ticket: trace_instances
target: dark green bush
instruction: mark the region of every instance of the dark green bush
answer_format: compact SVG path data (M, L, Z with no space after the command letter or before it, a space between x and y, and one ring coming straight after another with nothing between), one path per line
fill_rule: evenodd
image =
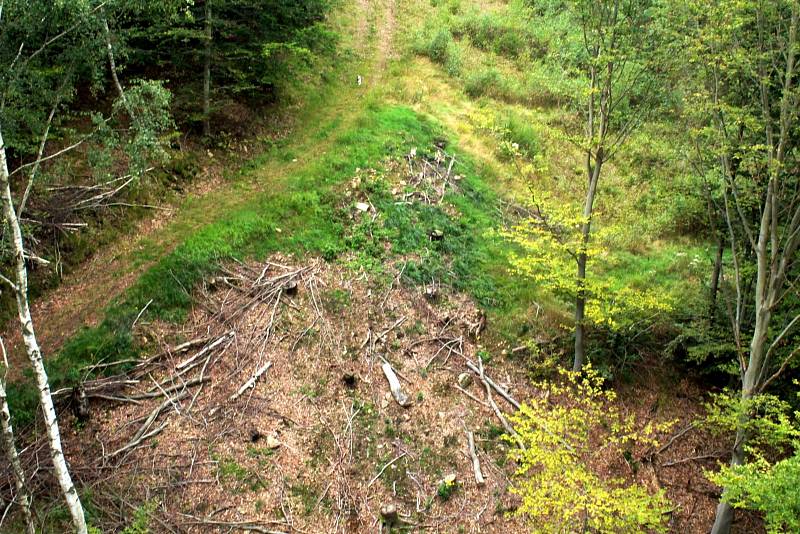
M507 113L501 120L501 126L505 133L506 140L513 143L517 143L520 153L527 158L532 158L540 151L539 138L534 128L525 119L514 113Z
M462 19L455 30L455 34L459 36L463 35L467 36L475 47L487 51L491 51L499 55L512 59L519 57L527 52L538 57L546 52L546 46L540 43L528 28L516 21L500 17L492 13L472 15Z
M433 61L443 65L447 62L448 56L453 42L452 35L448 29L440 29L433 38L428 47L427 52L428 57Z

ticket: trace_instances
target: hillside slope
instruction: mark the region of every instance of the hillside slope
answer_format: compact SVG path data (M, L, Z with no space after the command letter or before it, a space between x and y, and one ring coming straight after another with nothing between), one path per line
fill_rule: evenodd
M548 396L530 384L551 349L558 354L564 312L537 287L512 275L508 260L508 243L495 231L513 221L527 186L497 154L497 137L474 124L483 108L437 65L410 53L412 37L420 30L434 3L357 0L340 5L339 28L355 57L319 101L299 111L291 133L229 177L207 183L117 245L98 252L90 262L36 304L34 311L55 389L60 388L66 454L89 503L91 520L105 531L119 530L137 519L155 532L362 532L393 531L476 532L528 532L531 526L512 513L518 505L503 418L525 399ZM717 490L703 478L701 466L683 463L709 440L697 431L665 450L657 463L648 449L630 451L634 458L650 457L634 468L625 458L600 454L595 460L604 473L655 491L663 488L676 506L669 519L673 532L703 532L710 521ZM621 388L621 410L653 424L674 420L682 429L700 409L700 395L692 382L643 371L635 385ZM84 377L90 415L79 420L67 411L74 381ZM393 398L386 369L394 370L407 403ZM475 439L475 457L487 482L477 484L468 435ZM54 533L62 526L59 508L47 507ZM33 448L29 463L44 453ZM664 402L677 390L680 400ZM20 401L33 414L29 398Z

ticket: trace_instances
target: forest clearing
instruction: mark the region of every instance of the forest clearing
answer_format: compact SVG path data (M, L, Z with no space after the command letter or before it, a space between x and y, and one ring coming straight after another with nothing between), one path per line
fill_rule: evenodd
M797 532L800 527L800 395L800 253L798 1L578 0L123 0L59 2L0 0L2 257L0 532L54 533L349 532Z

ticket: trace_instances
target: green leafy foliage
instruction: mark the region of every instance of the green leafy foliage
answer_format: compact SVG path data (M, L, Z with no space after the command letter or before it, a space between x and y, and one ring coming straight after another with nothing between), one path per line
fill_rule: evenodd
M462 66L460 51L457 45L453 40L450 30L446 29L441 29L426 42L424 41L417 45L417 52L428 56L433 61L443 66L451 77L460 75ZM423 35L422 39L426 38Z
M156 501L151 501L139 507L135 510L132 522L122 530L121 534L150 534L150 527L151 517L155 510L157 505Z
M763 512L769 532L796 532L800 526L800 498L797 491L797 485L800 480L800 412L793 412L790 404L773 395L762 394L744 401L728 392L714 396L708 407L705 423L714 431L734 432L742 427L749 437L746 448L750 458L746 464L735 466L721 466L719 471L705 473L710 480L725 488L723 499L736 508L745 508Z

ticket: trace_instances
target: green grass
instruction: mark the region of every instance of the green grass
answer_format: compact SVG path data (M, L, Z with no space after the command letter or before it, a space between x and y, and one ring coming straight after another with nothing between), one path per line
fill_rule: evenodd
M66 343L58 355L46 363L53 389L69 385L79 379L81 367L99 361L111 361L136 356L142 349L134 341L130 328L138 312L152 299L147 318L176 322L184 320L192 304L192 291L202 279L228 260L245 257L262 258L276 251L299 254L311 253L333 258L345 251L344 222L336 214L337 197L332 193L332 186L350 177L356 169L376 164L387 155L406 153L412 146L432 144L436 128L407 109L400 107L379 108L369 107L359 119L333 142L333 147L320 157L297 171L286 180L285 190L274 193L261 193L240 205L204 206L218 209L224 214L221 218L198 229L176 229L187 234L176 248L145 271L138 281L110 306L100 325L83 330ZM10 396L16 416L22 421L34 415L36 395L29 383L10 385Z
M524 55L543 55L546 51L545 45L538 41L534 33L530 30L523 19L525 14L517 9L501 14L494 12L472 13L459 19L454 26L454 33L460 37L467 37L473 46L485 51L490 51L512 60Z
M333 261L347 253L355 254L357 267L382 269L391 255L413 255L419 259L408 263L405 274L412 283L425 284L432 280L470 294L488 308L497 310L519 300L521 292L506 272L503 247L507 246L489 233L500 223L496 197L467 156L460 155L461 190L445 197L458 211L458 217L449 216L442 207L419 203L411 205L396 204L387 184L371 184L370 199L381 215L374 224L367 219L356 225L348 220L349 206L342 206L342 196L336 191L360 168L380 167L386 157L400 157L416 146L422 153L444 134L439 126L403 106L368 106L362 115L335 137L329 150L288 176L281 191L256 193L251 200L217 207L225 213L219 219L195 229L187 225L185 238L170 252L150 266L130 288L107 309L100 325L82 330L65 344L59 354L46 363L53 389L71 385L82 378L80 369L88 364L134 358L147 348L139 345L132 335L131 326L138 313L149 301L146 317L176 323L183 321L193 304L193 290L222 264L234 258L261 259L277 251L288 254L320 256ZM11 385L13 411L22 423L35 414L36 393L28 382ZM442 230L444 240L431 242L429 235L433 229ZM157 257L150 248L145 248L146 261ZM392 243L391 253L382 245L387 241ZM335 305L345 296L337 295Z

